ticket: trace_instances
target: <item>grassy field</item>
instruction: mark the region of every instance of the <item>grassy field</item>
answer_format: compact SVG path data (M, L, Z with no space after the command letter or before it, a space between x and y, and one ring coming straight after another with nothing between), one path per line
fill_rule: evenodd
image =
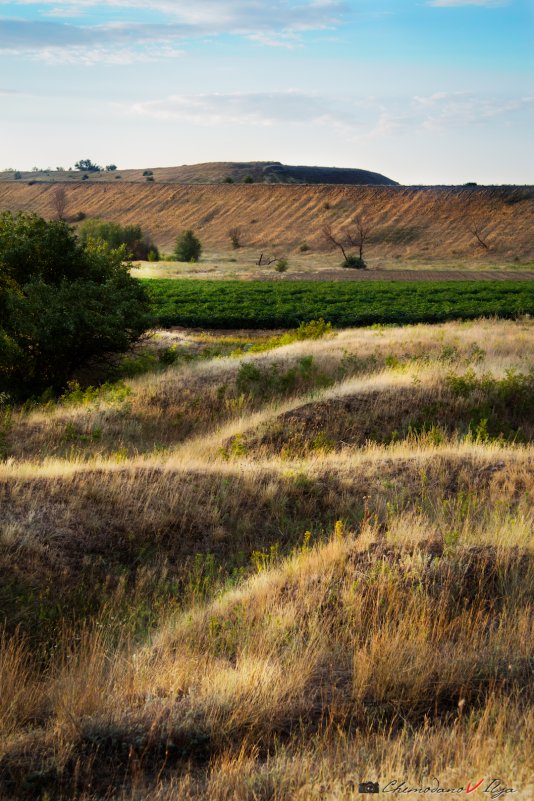
M210 326L214 328L256 328L289 327L321 317L337 326L349 326L422 322L438 322L451 319L471 319L483 316L512 317L534 313L534 281L492 281L436 282L375 282L341 283L331 281L317 282L246 282L157 279L147 280L143 282L150 295L157 323L162 326Z
M298 249L288 254L288 271L282 275L276 272L273 265L257 266L258 252L245 247L238 250L221 250L205 252L198 263L185 263L163 259L158 262L135 262L133 274L138 278L167 279L192 278L197 279L283 281L323 281L416 280L420 281L485 280L522 280L534 278L534 261L526 259L520 262L503 259L490 261L481 256L471 262L457 258L434 260L427 258L407 259L378 256L371 253L366 258L369 270L363 271L342 268L338 253L309 250L303 253Z
M534 796L532 675L534 546L534 323L530 320L491 320L339 330L315 324L291 333L160 331L121 364L115 379L97 391L73 385L60 401L3 410L0 420L0 672L0 798L99 801L350 801L359 797L359 781L406 782L408 787L464 788L485 778L473 797L494 798L509 787L521 801ZM494 778L494 795L481 793Z

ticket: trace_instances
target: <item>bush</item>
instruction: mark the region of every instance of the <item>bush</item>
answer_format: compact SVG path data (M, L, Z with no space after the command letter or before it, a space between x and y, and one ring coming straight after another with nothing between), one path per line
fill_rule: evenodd
M275 268L274 268L277 272L282 273L288 270L289 265L288 264L288 260L284 258L280 258L279 260L278 258L275 264Z
M186 230L180 234L177 238L174 252L174 256L177 261L188 262L198 261L202 251L202 246L200 240L197 238L192 230Z
M233 227L228 231L228 235L230 239L232 247L235 249L239 249L241 246L241 229L238 227Z
M310 250L310 246L305 242L303 242L299 247L299 252L304 253L309 251Z
M143 233L139 225L122 226L114 222L108 222L92 218L80 226L79 233L82 243L86 243L90 240L105 242L110 248L115 249L124 245L126 249L126 257L136 260L148 260L155 261L159 260L159 252L149 236ZM150 253L154 255L149 259Z
M109 354L127 351L151 323L148 299L142 284L131 277L124 261L124 249L112 250L105 243L91 240L83 244L66 223L59 221L48 222L36 215L4 212L0 217L0 391L5 391L16 397L26 397L40 393L49 388L59 392L78 369L108 358Z
M247 175L244 179L244 183L247 184L252 184L254 183L254 179L253 176L249 175Z
M148 177L153 176L153 171L151 170L144 170L142 175Z
M232 184L234 183L234 179L232 177L228 176L222 181L227 184Z
M353 255L349 255L342 264L342 268L362 269L366 269L367 266L364 260L358 256Z

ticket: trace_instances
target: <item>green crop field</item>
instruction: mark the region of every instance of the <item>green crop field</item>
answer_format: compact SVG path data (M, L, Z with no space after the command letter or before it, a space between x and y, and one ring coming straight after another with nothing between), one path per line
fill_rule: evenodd
M253 328L291 327L307 321L322 318L337 326L358 326L378 323L395 324L495 317L511 318L534 313L534 282L493 281L443 282L400 282L396 281L344 283L338 282L263 282L188 280L143 280L151 299L157 324L164 327L176 325L227 329L240 327Z

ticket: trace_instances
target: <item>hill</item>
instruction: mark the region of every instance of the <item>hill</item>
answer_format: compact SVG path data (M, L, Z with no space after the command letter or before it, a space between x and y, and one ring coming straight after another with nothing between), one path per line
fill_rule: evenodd
M360 781L406 782L408 787L461 788L491 776L520 801L532 800L533 650L534 412L533 321L527 318L333 331L316 325L272 339L264 334L161 331L121 366L144 374L86 392L75 386L60 400L5 410L0 419L0 667L0 798L12 801L119 801L354 801Z
M526 261L534 259L534 187L447 187L252 185L187 186L156 183L93 183L92 177L89 181L66 184L67 218L72 221L78 216L97 217L122 223L140 223L163 250L171 250L177 233L186 228L193 228L200 237L206 251L231 251L228 231L235 226L240 229L243 248L257 253L263 249L276 248L287 254L298 251L304 241L309 248L305 258L328 252L321 233L326 224L341 232L359 212L370 221L372 228L366 251L373 260L443 260ZM12 181L0 183L0 210L33 211L45 217L54 217L54 195L57 185ZM481 246L473 230L477 231L488 247Z
M242 183L247 182L274 184L333 184L362 185L396 185L396 182L378 173L360 169L310 166L297 166L285 165L280 162L209 162L200 164L158 168L147 168L93 172L53 170L25 172L19 173L21 180L33 180L49 182L66 180L71 181L80 180L85 173L91 182L108 182L118 180L140 182L146 182L147 178L166 183L193 184L217 184L227 182ZM13 171L0 172L0 180L12 180L14 175Z

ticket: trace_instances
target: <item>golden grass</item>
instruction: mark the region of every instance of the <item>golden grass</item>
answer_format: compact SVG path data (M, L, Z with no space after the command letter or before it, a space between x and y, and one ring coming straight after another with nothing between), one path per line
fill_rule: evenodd
M435 776L447 788L495 777L526 801L532 797L532 675L534 544L534 457L527 407L515 392L488 407L492 383L468 396L504 428L514 419L523 431L523 440L470 435L446 408L446 374L503 377L510 368L525 376L532 366L533 324L526 320L343 331L323 340L296 343L272 351L187 363L128 381L129 395L13 412L3 435L5 458L0 464L0 606L6 625L0 640L0 798L237 801L354 799L361 780L401 780L422 787ZM242 448L248 434L277 425L283 415L317 415L361 396L400 428L407 410L398 399L407 392L413 414L433 401L431 419L446 435L410 434L393 441L345 442L349 426L364 427L373 410L351 419L332 413L320 425L343 440L298 454ZM242 362L256 366L262 375L284 375L312 355L315 378L249 387L239 382ZM99 440L64 442L66 425L83 433L101 427Z
M367 254L372 266L398 268L411 263L428 266L443 263L445 268L460 272L468 261L479 267L532 264L534 257L532 238L534 201L528 188L481 188L474 190L432 188L349 186L190 186L145 184L92 184L88 181L67 186L68 214L74 216L80 211L91 217L113 220L122 224L141 224L164 251L172 252L179 230L194 228L208 253L207 263L199 266L208 270L258 273L255 263L261 252L273 252L279 256L289 256L297 269L328 274L332 265L339 265L341 258L327 256L322 239L323 226L331 223L336 230L350 224L356 213L365 213L375 226L374 241L368 245ZM0 182L0 206L12 210L34 211L45 217L54 217L52 199L53 185ZM466 222L466 215L477 219L491 249L487 252L478 245ZM240 226L248 268L241 264L241 251L232 249L227 231ZM304 239L311 250L304 254L299 249Z

